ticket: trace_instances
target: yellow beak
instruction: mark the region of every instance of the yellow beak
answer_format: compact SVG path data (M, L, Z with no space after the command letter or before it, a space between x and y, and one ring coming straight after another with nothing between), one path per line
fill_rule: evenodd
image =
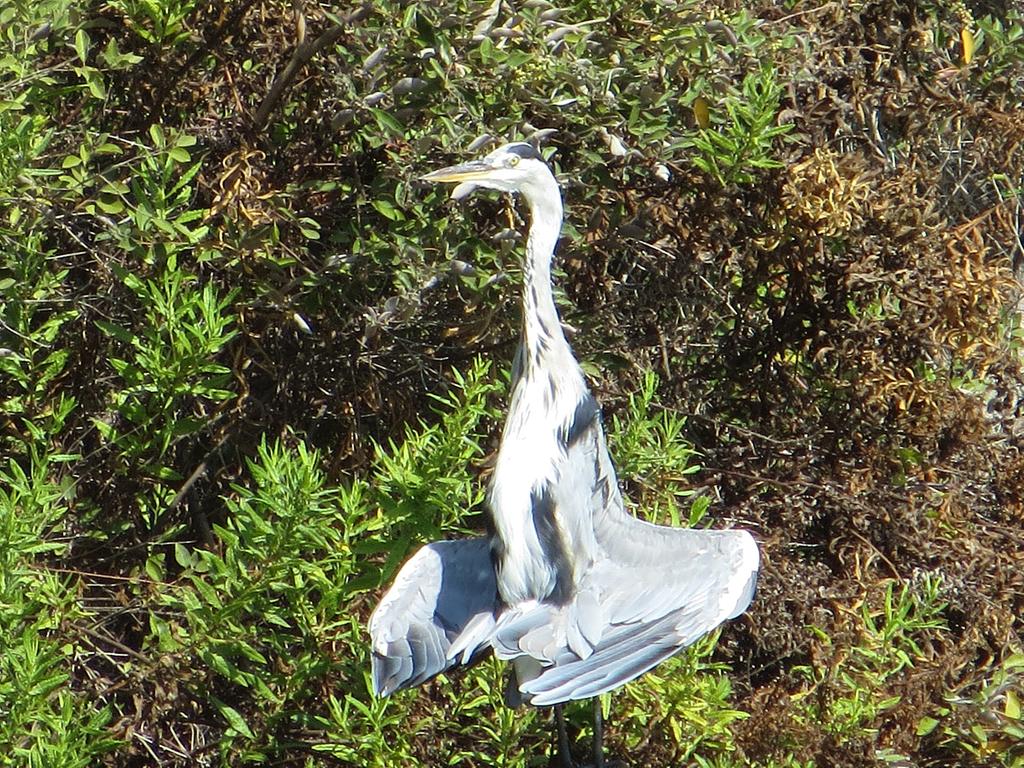
M486 179L493 173L495 169L483 161L476 160L438 170L420 177L421 180L429 182L456 183Z

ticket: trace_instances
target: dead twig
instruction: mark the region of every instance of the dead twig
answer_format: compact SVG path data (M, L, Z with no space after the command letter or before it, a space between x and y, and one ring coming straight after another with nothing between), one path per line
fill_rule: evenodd
M351 25L365 19L373 9L369 4L365 4L341 18L336 24L314 39L305 41L297 46L290 61L275 79L271 87L252 120L252 126L255 131L262 130L284 92L300 70L319 51L337 41Z

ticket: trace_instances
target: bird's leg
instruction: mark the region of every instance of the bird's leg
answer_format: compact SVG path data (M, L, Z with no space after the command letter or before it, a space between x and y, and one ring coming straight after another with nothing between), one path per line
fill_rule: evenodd
M554 709L556 724L559 759L562 768L574 768L569 750L568 739L562 704L555 704Z
M603 739L603 719L601 699L600 696L595 696L593 700L594 716L593 744L594 758L594 768L604 768Z

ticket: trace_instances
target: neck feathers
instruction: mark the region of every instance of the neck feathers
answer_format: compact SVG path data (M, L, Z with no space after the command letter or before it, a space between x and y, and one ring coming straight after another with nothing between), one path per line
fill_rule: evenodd
M552 178L553 194L540 195L540 200L528 198L531 220L531 224L526 250L523 301L524 324L523 329L524 362L527 368L539 364L541 359L558 348L567 346L553 297L551 277L551 261L561 228L562 218L562 203L557 187Z

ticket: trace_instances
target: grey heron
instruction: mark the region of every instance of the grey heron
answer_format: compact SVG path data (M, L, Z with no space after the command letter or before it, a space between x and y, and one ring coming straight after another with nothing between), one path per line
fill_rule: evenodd
M724 622L741 614L752 600L759 563L759 550L749 531L679 529L643 522L626 511L605 439L599 407L563 333L552 292L551 264L562 223L562 199L557 180L536 148L523 142L500 147L483 158L427 174L425 181L457 184L453 198L483 187L519 195L529 208L530 224L524 264L522 332L514 363L508 414L487 496L491 536L427 544L408 560L370 618L373 685L378 696L416 685L488 651L514 664L508 702L546 706L597 696L636 678Z

